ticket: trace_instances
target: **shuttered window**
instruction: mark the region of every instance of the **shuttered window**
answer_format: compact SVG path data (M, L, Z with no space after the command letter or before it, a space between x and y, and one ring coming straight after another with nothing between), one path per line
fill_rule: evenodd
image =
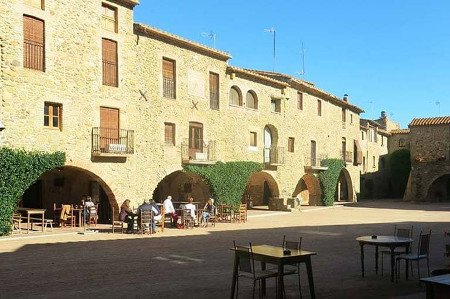
M117 32L117 8L104 4L102 4L102 28L109 31L113 32Z
M23 2L27 5L40 9L44 10L44 0L26 0Z
M238 87L234 86L232 88L231 86L229 100L230 105L235 106L242 106L242 98L241 93Z
M23 64L25 68L27 68L41 71L45 71L45 49L44 26L44 21L28 16L23 16L24 35Z
M118 74L117 51L117 42L107 39L102 39L102 59L103 81L103 85L106 85L116 87L118 86Z
M210 72L209 78L210 94L210 108L215 110L219 110L219 75L214 73Z
M44 125L45 127L62 129L62 104L44 102Z
M256 95L253 91L248 91L246 95L246 107L252 109L258 109L258 103Z
M175 124L171 123L165 123L165 143L168 145L175 145Z
M322 104L321 100L318 100L317 103L317 110L318 116L321 116L322 114Z
M289 137L288 140L288 152L294 152L294 143L295 139L293 137Z
M175 99L176 97L175 86L176 88L175 79L175 61L164 58L163 59L163 71L162 69L163 75L163 96L167 98Z
M298 92L297 95L297 109L299 110L303 110L303 93Z

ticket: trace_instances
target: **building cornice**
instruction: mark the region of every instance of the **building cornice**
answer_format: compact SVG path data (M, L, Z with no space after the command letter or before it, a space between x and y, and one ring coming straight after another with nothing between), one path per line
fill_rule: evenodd
M283 88L283 89L289 86L289 84L285 82L274 79L257 73L249 70L236 67L232 66L228 66L227 69L227 73L230 74L236 74L238 75L247 77L261 82L272 85L279 88Z

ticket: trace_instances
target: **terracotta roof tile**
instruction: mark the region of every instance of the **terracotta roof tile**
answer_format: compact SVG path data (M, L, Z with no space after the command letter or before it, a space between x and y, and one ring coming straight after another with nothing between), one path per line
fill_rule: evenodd
M410 132L410 130L408 129L394 129L396 130L391 130L390 133L393 134L409 134Z
M277 80L267 76L262 75L257 72L248 70L249 69L244 69L232 66L228 66L226 71L233 73L237 73L249 76L266 82L271 83L283 88L289 86L289 84L283 81Z
M443 116L443 117L423 118L414 118L409 125L409 127L416 126L422 126L435 125L450 124L450 116Z

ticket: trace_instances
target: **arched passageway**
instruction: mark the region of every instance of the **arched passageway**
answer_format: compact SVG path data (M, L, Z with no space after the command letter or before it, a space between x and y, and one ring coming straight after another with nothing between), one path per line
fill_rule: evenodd
M427 193L427 197L426 200L431 201L450 201L450 174L446 174L439 177L433 181L428 189Z
M249 177L242 201L243 202L252 203L251 206L265 206L269 205L270 198L277 197L279 196L279 191L278 186L275 180L269 173L263 172L258 172L253 174Z
M32 185L23 193L20 204L24 207L39 208L46 209L46 217L53 218L53 205L56 204L59 208L62 204L81 205L81 201L84 195L88 195L92 197L93 202L99 204L99 208L98 212L99 218L98 223L111 223L111 206L118 212L118 205L115 197L109 186L98 176L88 170L72 166L64 166L46 172Z
M212 191L202 177L193 173L181 171L175 171L162 179L157 186L153 193L153 199L157 202L163 202L168 195L172 196L174 202L182 202L186 201L188 197L192 196L196 202L205 203L210 196L211 198Z
M299 181L291 197L297 197L300 199L300 203L304 205L321 205L322 203L321 199L322 195L322 192L318 178L311 174L305 174Z
M343 168L340 173L335 193L335 201L340 201L353 202L353 187L350 175L347 169Z

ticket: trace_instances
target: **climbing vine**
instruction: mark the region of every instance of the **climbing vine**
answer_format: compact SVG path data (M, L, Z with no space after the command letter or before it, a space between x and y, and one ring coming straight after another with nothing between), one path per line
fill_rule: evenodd
M330 206L334 204L334 200L336 189L337 184L339 179L339 176L342 170L345 166L345 162L341 159L326 159L322 161L321 166L329 168L318 175L321 184L322 190L322 201L325 206Z

